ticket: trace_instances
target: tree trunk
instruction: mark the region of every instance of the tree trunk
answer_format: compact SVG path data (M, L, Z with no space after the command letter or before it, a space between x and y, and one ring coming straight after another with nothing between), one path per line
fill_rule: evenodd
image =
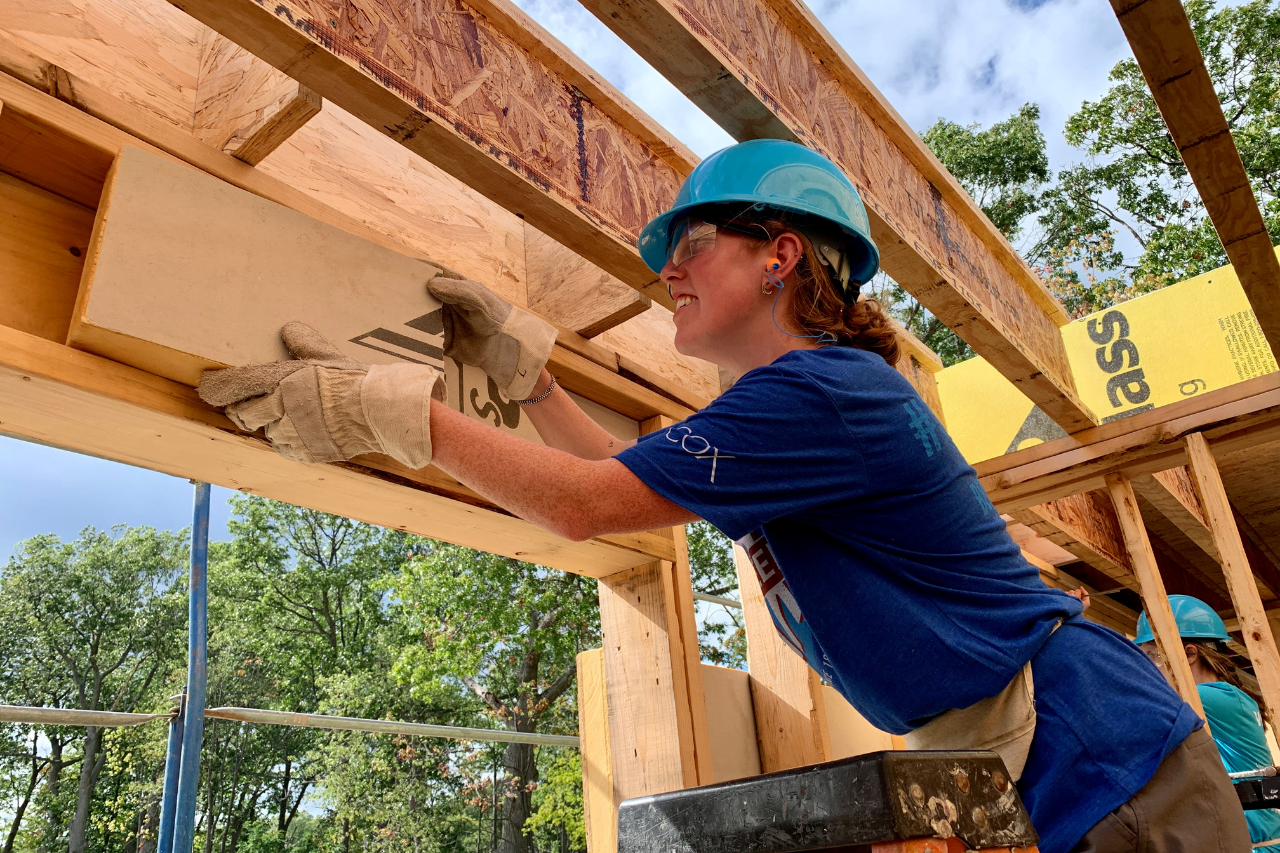
M292 763L290 759L285 760L284 775L280 791L277 830L282 839L287 827L287 817L290 801L289 793Z
M2 853L13 853L15 841L26 811L39 784L42 763L38 755L38 741L37 736L33 734L32 739L31 772L23 797L15 809L13 819L6 837Z
M530 840L524 831L525 822L532 814L532 785L537 782L538 773L535 761L535 747L531 744L507 744L504 754L505 783L502 804L502 834L499 853L531 853Z
M46 853L54 850L58 839L61 835L63 826L61 809L58 799L60 788L61 773L66 764L62 759L65 742L60 736L49 736L50 747L49 766L45 788L45 795L49 804L46 816L49 830L39 848Z
M99 727L87 727L84 740L75 814L68 833L68 853L85 853L87 828L94 787L101 769L105 762L106 754L101 748L103 732Z
M161 805L160 797L152 799L146 810L143 828L139 836L138 853L154 853L158 839L159 816Z

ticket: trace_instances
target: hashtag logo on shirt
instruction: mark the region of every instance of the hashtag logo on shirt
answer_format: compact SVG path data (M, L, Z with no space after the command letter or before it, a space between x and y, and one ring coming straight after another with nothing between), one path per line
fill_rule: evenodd
M909 426L923 446L927 456L931 457L941 449L941 443L936 432L935 424L923 402L919 400L913 400L902 405L909 415Z

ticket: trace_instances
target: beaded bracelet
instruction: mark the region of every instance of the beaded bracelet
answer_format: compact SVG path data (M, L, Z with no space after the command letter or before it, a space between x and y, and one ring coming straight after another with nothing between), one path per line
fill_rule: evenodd
M552 375L550 384L542 393L535 397L523 400L519 400L513 401L518 404L524 406L535 404L540 402L548 397L557 385L556 377Z

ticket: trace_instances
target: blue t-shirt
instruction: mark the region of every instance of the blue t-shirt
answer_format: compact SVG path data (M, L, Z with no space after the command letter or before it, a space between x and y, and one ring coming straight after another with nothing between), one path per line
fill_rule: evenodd
M1240 772L1258 769L1272 764L1272 757L1265 739L1262 717L1257 703L1237 687L1226 682L1208 682L1197 686L1209 726L1227 772ZM1254 843L1280 838L1280 811L1271 809L1245 811L1251 838ZM1268 851L1280 851L1280 844L1260 849Z
M976 477L941 425L904 378L877 355L848 347L790 351L770 365L752 370L704 410L668 429L651 434L616 457L656 492L712 523L747 549L780 632L873 726L892 733L906 733L948 710L967 706L1000 692L1030 660L1037 694L1038 727L1019 788L1047 853L1067 852L1098 820L1130 798L1153 775L1158 763L1201 723L1145 656L1121 635L1078 618L1080 602L1046 586L1018 550Z

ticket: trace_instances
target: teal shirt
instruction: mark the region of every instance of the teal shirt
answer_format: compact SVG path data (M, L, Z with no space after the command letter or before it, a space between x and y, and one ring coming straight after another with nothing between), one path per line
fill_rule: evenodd
M1201 683L1197 687L1212 734L1224 765L1229 772L1252 770L1272 764L1272 756L1265 740L1262 718L1257 704L1241 690L1226 682ZM1257 842L1280 838L1280 811L1269 809L1245 811L1252 842ZM1280 853L1280 844L1262 849Z

